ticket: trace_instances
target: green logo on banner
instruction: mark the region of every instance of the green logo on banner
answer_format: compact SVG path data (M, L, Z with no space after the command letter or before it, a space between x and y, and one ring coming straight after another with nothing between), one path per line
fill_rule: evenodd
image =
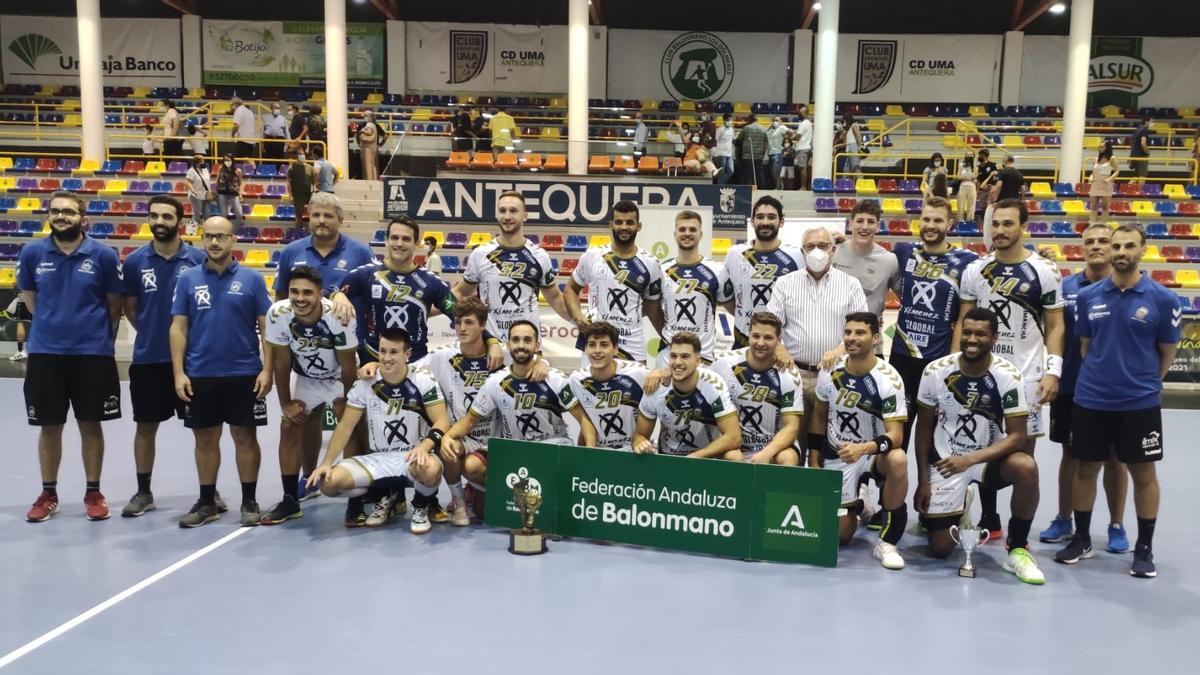
M667 46L662 58L660 68L662 81L669 94L677 100L719 100L728 90L733 80L734 62L730 49L720 38L708 32L690 32L679 35Z
M1098 107L1109 105L1137 109L1139 96L1148 92L1153 85L1154 73L1152 65L1142 57L1143 38L1129 37L1094 37L1092 41L1091 58L1089 64L1088 107Z
M768 491L765 499L763 520L764 526L761 533L762 546L770 550L779 550L794 553L816 553L822 545L822 534L820 530L821 503L820 498Z
M44 35L30 33L19 36L8 45L8 49L24 63L31 68L36 68L37 59L45 55L62 54L61 50L55 42Z

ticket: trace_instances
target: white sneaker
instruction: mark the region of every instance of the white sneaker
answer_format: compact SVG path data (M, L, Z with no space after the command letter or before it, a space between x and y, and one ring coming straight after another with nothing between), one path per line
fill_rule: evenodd
M26 360L27 358L27 352L24 350L19 350L12 354L9 358L9 360L14 362Z
M380 527L387 524L392 518L394 509L393 506L397 499L397 493L390 493L376 502L371 513L367 518L365 522L365 527Z
M1017 548L1011 549L1003 565L1003 569L1012 573L1022 582L1035 585L1041 585L1045 583L1044 575L1038 566L1034 557L1024 548Z
M470 518L465 501L455 498L450 502L450 516L449 521L452 526L459 527L465 527L470 525Z
M898 552L895 545L880 540L875 547L873 555L876 560L880 561L883 567L890 570L900 570L905 567L905 563L902 557Z
M413 507L410 525L410 531L414 534L423 534L429 532L431 528L431 524L429 518L427 507Z

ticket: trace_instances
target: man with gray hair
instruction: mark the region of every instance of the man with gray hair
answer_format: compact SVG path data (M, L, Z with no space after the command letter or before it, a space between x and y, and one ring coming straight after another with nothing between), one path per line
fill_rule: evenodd
M237 139L235 157L240 160L244 159L253 160L258 157L257 143L253 140L258 137L258 131L256 117L249 107L245 105L240 97L234 96L231 100L231 110L234 126L232 136Z

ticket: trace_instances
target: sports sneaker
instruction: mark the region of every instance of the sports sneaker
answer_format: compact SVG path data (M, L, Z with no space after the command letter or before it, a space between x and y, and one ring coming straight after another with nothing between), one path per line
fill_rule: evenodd
M43 490L25 516L28 522L43 522L47 520L58 511L59 501L57 495L52 495L47 491Z
M377 501L374 505L372 513L365 518L365 527L380 527L388 523L395 514L395 504L397 500L397 493L390 493Z
M1152 551L1148 549L1143 549L1135 550L1133 562L1130 569L1130 574L1135 577L1142 578L1152 578L1156 577L1156 568L1154 563Z
M899 570L904 568L905 562L894 545L881 540L876 545L874 549L874 558L880 562L884 568L891 570Z
M431 499L427 510L430 522L440 524L449 522L450 518L449 514L444 510L435 497Z
M1018 547L1010 550L1002 568L1013 573L1022 582L1035 585L1044 585L1045 579L1034 558L1025 548Z
M352 502L347 504L344 519L345 528L359 528L365 526L366 520L366 515L363 511L361 503L354 503Z
M1070 539L1074 533L1073 528L1073 518L1069 516L1067 517L1058 517L1056 516L1048 527L1039 534L1039 540L1044 543L1059 543Z
M279 503L270 510L267 514L263 515L260 522L264 525L275 525L280 524L288 520L302 517L303 513L297 500L285 496Z
M15 362L22 361L27 359L27 352L24 350L18 350L10 356L8 360Z
M1056 562L1066 564L1075 564L1084 559L1088 559L1094 557L1094 550L1090 541L1079 535L1072 537L1067 546L1056 553L1054 559Z
M1128 551L1130 547L1126 532L1123 526L1119 524L1110 524L1108 528L1108 542L1106 550L1112 553L1124 553Z
M452 526L459 527L465 527L470 525L470 518L465 501L456 498L451 501L450 506L450 512L449 521Z
M884 518L884 514L883 510L878 510L872 515L868 521L867 526L868 529L874 531L878 531L882 530Z
M486 500L486 492L477 489L471 484L465 485L465 493L466 501L470 506L475 515L478 519L483 520L484 516Z
M199 500L193 506L189 512L180 518L179 522L180 528L194 528L215 521L219 518L219 513L215 504L206 504Z
M979 529L987 530L989 534L986 541L991 541L1003 539L1003 532L999 514L991 514L990 516L982 517L979 522Z
M139 491L134 494L129 501L123 508L121 514L124 517L137 517L142 515L146 512L156 509L152 493Z
M306 501L317 497L321 494L319 488L308 489L307 487L308 475L301 475L298 481L297 496L299 501Z
M214 497L214 504L216 509L218 513L224 513L228 511L228 506L219 493L216 493Z
M104 520L109 518L111 514L105 498L98 490L92 490L85 493L84 500L86 518L93 521Z
M423 534L430 531L431 526L428 509L427 507L414 507L410 523L410 531L414 534Z
M256 501L244 501L240 508L240 525L244 527L251 527L259 525L262 520L262 516L259 505Z

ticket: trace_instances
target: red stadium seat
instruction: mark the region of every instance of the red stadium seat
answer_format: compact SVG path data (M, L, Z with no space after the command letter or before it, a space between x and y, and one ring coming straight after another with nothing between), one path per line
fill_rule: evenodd
M1181 286L1177 281L1173 270L1168 269L1164 270L1152 270L1152 279L1169 288L1177 288Z

